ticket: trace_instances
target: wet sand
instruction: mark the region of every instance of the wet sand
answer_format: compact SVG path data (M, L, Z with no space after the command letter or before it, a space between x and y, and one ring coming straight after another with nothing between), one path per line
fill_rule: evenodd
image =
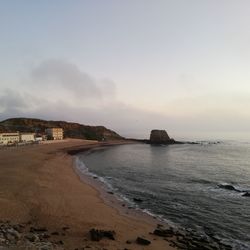
M79 177L74 170L74 159L67 151L82 150L85 148L100 146L99 142L79 140L69 140L62 142L30 146L24 146L16 148L0 149L0 220L10 220L11 223L23 223L27 225L35 227L45 227L50 232L58 232L60 235L50 235L49 241L54 242L63 241L59 249L81 249L87 246L92 247L89 249L146 249L167 250L173 249L166 240L157 236L150 234L156 227L157 221L146 216L141 216L131 213L128 217L124 211L118 209L119 204L116 206L110 206L105 202L97 189L90 185L81 181ZM93 228L107 230L114 230L116 233L115 240L103 239L99 242L91 241L89 231ZM151 244L147 246L138 245L135 241L138 236L143 237L151 241ZM63 231L62 227L68 227L69 229ZM130 244L125 243L129 240Z

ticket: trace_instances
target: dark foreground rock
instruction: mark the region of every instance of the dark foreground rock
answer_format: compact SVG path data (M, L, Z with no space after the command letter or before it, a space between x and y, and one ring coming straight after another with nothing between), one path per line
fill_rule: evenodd
M30 232L47 232L48 231L47 228L43 227L39 227L35 228L36 227L31 227L30 230Z
M154 230L153 234L158 236L165 237L173 237L174 233L173 230L169 229L158 228Z
M106 230L102 230L92 229L89 231L90 235L92 241L99 241L103 238L107 238L113 240L115 240L114 235L115 235L115 231Z
M151 243L152 242L144 238L140 237L138 237L136 241L138 243L136 244L143 245L150 245Z
M66 250L67 240L67 236L62 238L62 233L68 235L67 230L70 228L64 227L56 231L49 231L49 229L32 225L29 223L12 224L8 221L0 221L0 249L23 249L58 250ZM214 235L212 231L207 228L204 234L191 230L167 228L162 225L158 224L152 234L154 234L154 238L160 237L168 242L172 246L176 247L177 249L196 250L231 250L232 247L221 242L221 240ZM115 231L91 229L90 232L91 240L95 241L99 241L103 238L107 238L115 241ZM151 244L151 241L142 237L138 237L135 243L146 246ZM130 244L134 243L134 241L128 241L125 243ZM74 249L83 249L82 246ZM85 245L84 249L89 247Z
M50 236L50 235L47 234L47 229L43 227L30 227L29 223L17 224L12 224L8 221L1 221L0 224L0 249L41 249L46 250L59 249L55 243L49 240Z
M210 235L204 234L199 233L193 230L180 230L172 228L165 228L161 225L158 225L156 229L154 230L153 234L163 238L167 241L170 242L170 245L177 248L177 249L196 250L231 250L232 248L231 246L223 243L211 233Z

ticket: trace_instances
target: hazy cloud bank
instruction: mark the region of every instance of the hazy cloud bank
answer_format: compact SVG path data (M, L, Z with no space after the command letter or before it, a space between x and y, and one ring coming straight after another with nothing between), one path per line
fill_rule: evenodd
M210 96L200 97L185 99L178 99L165 106L165 112L152 112L128 105L123 101L117 100L116 93L116 85L112 80L102 79L98 79L84 72L74 64L60 60L48 60L43 62L31 70L30 74L20 88L13 88L5 86L0 87L0 120L12 117L30 117L46 119L71 121L93 125L104 125L112 129L125 136L143 138L148 137L151 129L156 128L167 129L171 136L176 137L201 137L205 134L211 138L217 138L224 137L238 131L242 131L243 137L245 132L249 131L250 119L247 115L249 111L243 107L250 107L250 103L247 95L238 98L234 97L234 108L230 107L230 97L220 97L220 105L214 101L219 99L218 97L209 100Z
M66 61L60 60L48 60L43 62L36 67L32 69L30 76L24 84L32 93L37 92L41 96L49 101L60 101L62 100L72 104L79 105L95 105L99 104L100 105L116 98L116 85L112 80L108 79L96 79L92 76L84 72L76 65Z
M43 62L31 70L30 76L23 82L21 89L11 88L2 88L0 94L0 119L2 120L11 117L34 117L48 119L64 120L96 125L105 125L127 136L139 133L143 138L143 133L149 130L153 124L156 126L156 121L160 119L157 115L132 107L121 102L116 99L116 85L112 80L106 79L96 79L90 75L82 71L75 65L71 63L59 60L49 60Z

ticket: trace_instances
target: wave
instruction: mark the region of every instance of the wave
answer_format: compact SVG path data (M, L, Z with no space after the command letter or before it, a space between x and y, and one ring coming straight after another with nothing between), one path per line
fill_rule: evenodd
M191 179L187 182L191 183L206 184L213 184L214 186L214 182L212 181L207 180L203 179Z

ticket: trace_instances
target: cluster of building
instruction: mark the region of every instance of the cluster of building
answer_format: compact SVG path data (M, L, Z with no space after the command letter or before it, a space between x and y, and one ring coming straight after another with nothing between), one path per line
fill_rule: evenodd
M63 129L61 128L50 128L46 129L44 134L42 136L41 134L39 135L35 133L19 132L8 132L0 133L0 145L4 145L22 143L28 143L37 142L45 140L62 140L63 138Z

